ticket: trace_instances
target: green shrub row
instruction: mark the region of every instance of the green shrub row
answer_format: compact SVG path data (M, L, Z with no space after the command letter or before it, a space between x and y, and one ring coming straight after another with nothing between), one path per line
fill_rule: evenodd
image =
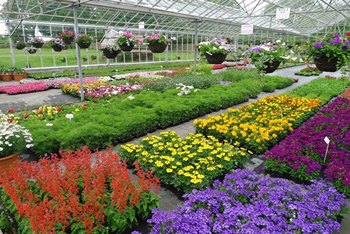
M133 100L123 97L117 98L113 98L108 101L100 101L94 104L90 104L84 109L73 106L65 109L65 113L75 115L71 120L60 115L47 126L48 122L37 119L25 119L21 124L28 128L33 135L34 143L33 149L36 154L41 155L57 152L61 149L69 149L75 150L86 144L90 148L102 148L118 142L124 142L152 131L158 128L163 128L183 122L214 111L247 101L249 97L259 94L261 90L261 83L257 80L251 79L247 79L242 81L228 85L217 84L197 92L191 91L189 95L179 96L180 90L176 89L167 90L163 93L143 90L139 94L135 94ZM286 78L281 79L281 83Z
M286 95L294 97L305 97L311 99L316 99L321 100L323 104L327 103L330 99L344 92L345 88L350 85L350 81L347 79L339 79L323 78L319 78L314 80L307 84L298 87L290 91L285 92L284 95Z

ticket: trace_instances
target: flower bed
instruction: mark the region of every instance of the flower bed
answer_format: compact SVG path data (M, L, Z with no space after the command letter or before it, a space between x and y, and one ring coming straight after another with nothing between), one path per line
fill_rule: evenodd
M309 181L319 177L322 170L322 165L326 166L324 172L329 180L334 183L335 188L344 193L350 194L350 146L350 100L343 98L337 98L319 112L311 119L306 122L279 144L272 148L269 152L265 153L265 168L272 171L289 174L296 178ZM331 140L328 151L326 160L325 155L327 146L324 140L325 135Z
M320 101L316 100L310 100L303 98L292 98L288 96L270 96L236 109L232 109L218 116L211 116L207 119L198 119L194 121L196 127L196 131L205 135L211 135L221 140L226 140L232 143L239 141L242 146L251 150L258 154L266 151L270 147L286 136L296 127L314 113L320 105Z
M192 189L202 189L210 185L214 179L220 176L234 168L242 167L247 159L247 153L245 149L232 146L226 143L221 143L213 137L209 136L207 140L202 134L190 134L183 140L177 133L168 131L160 133L160 136L155 136L143 138L140 145L130 144L122 145L118 151L122 158L126 158L130 162L137 161L146 171L149 167L161 181L187 193L192 191Z
M61 160L56 157L49 159L42 159L37 163L20 163L5 173L0 173L0 182L3 186L2 201L2 209L6 209L6 213L1 212L0 220L8 220L5 216L10 215L12 222L18 225L18 233L26 233L30 232L39 233L107 233L111 231L123 232L137 223L136 215L146 218L153 208L158 206L158 196L151 191L151 189L159 190L159 182L150 174L139 170L137 182L129 175L125 164L120 162L118 155L111 150L104 152L97 152L93 154L84 146L82 149L76 152L60 152Z
M46 80L38 82L39 81L22 80L21 84L16 85L0 86L0 93L15 94L27 93L40 91L44 91L49 89L52 88L58 89L60 85L66 84L70 84L79 82L79 79L60 78L62 79L54 79ZM84 82L96 81L100 79L94 77L88 77L90 78L84 78L83 81Z
M92 81L86 82L83 84L84 94L86 98L86 99L90 100L99 99L109 99L113 96L117 96L130 92L134 92L142 89L142 86L138 84L130 84L114 86L110 86L108 82L99 80L100 81ZM74 96L80 96L81 91L80 88L80 83L73 83L69 84L65 84L60 86L61 90L65 93L68 93L73 95Z
M347 89L341 96L342 96L342 97L350 99L350 87L348 88Z
M340 225L336 220L337 216L344 214L349 203L345 200L344 195L340 194L333 188L323 182L314 181L313 185L304 187L289 184L287 181L279 179L263 178L253 172L246 170L237 170L226 176L223 182L215 181L213 188L208 188L202 191L194 190L192 194L185 195L188 199L182 207L170 212L161 211L157 208L153 210L153 216L148 222L154 224L151 234L170 233L264 233L331 233L335 230L339 231Z
M323 72L321 71L315 67L307 67L302 69L300 70L302 71L295 72L295 75L310 76L317 76L321 74Z

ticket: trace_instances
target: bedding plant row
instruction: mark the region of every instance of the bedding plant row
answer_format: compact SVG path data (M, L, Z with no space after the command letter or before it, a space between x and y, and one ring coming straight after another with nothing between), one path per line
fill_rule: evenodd
M150 173L146 173L141 170L137 170L137 179L133 178L128 171L126 164L121 162L119 156L111 150L93 153L84 147L76 152L70 151L60 152L60 159L56 156L49 158L43 158L38 162L29 163L25 162L19 163L6 171L0 171L0 182L2 186L1 196L0 227L6 233L21 233L25 234L40 233L101 233L122 232L138 223L137 217L144 218L149 216L153 208L159 206L159 180L155 179Z
M226 140L232 143L238 141L244 147L257 153L263 153L284 138L294 129L316 112L320 107L322 102L317 99L308 99L301 96L306 96L316 98L320 98L324 103L340 93L349 85L349 80L334 80L326 78L322 78L313 81L308 84L299 87L287 93L293 95L293 97L283 95L279 96L270 96L237 109L229 109L229 111L217 116L211 116L207 119L196 119L194 123L196 127L196 131L205 135L211 135L220 140ZM329 87L326 91L322 88Z
M266 157L262 158L265 160L265 169L280 173L284 173L300 179L309 181L318 178L324 173L326 179L333 183L334 187L339 191L346 194L350 194L350 118L350 100L340 97L334 100L320 110L314 117L303 124L290 135L269 151L265 153ZM328 149L324 139L326 135L330 140Z
M184 86L180 89L172 89L164 91L163 93L143 90L133 96L122 95L117 98L113 98L107 101L103 100L93 103L84 104L84 106L79 106L61 107L62 111L49 121L45 119L31 117L37 115L30 112L23 112L20 114L21 120L21 124L28 128L33 135L34 143L33 151L40 156L49 153L57 152L61 149L79 149L82 145L86 145L91 148L105 147L118 142L123 142L150 132L158 128L164 128L205 114L223 108L247 101L251 95L256 95L260 93L261 87L259 81L251 79L247 79L227 85L213 85L206 89L195 92L194 87ZM66 114L73 114L73 118L66 118ZM280 78L284 82L284 78Z
M169 212L161 211L155 207L152 218L147 221L153 225L150 234L180 233L205 233L209 234L230 233L260 233L265 234L276 233L319 233L330 234L341 229L337 218L347 212L348 203L344 195L337 192L334 188L322 181L313 181L311 186L292 185L285 180L266 177L262 178L252 171L238 169L226 175L223 182L216 180L212 187L201 191L196 189L190 194L184 195L187 199L183 206Z
M246 161L249 153L244 149L231 145L226 142L221 143L211 135L207 138L201 134L190 134L183 139L174 132L169 131L160 133L160 136L154 136L142 138L140 145L132 144L122 145L117 152L130 163L136 162L145 170L151 170L164 184L172 185L177 189L188 193L195 189L203 189L211 184L218 177L228 172L234 168L241 168Z

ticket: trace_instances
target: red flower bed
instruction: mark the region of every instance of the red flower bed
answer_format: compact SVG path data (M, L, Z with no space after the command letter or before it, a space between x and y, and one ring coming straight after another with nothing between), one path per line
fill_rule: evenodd
M341 96L342 96L342 97L350 99L350 87L348 88L347 89Z
M218 65L214 65L212 66L212 70L221 69L223 69L225 66L225 64L216 64Z
M127 169L125 164L119 160L119 156L110 149L104 152L96 152L94 155L84 146L81 150L77 151L60 152L61 161L56 155L49 159L43 158L37 163L20 163L7 171L0 173L0 182L3 186L3 207L12 213L18 224L21 234L24 228L31 230L35 233L55 233L69 229L75 233L108 233L108 229L114 231L123 232L127 228L137 223L136 214L143 216L148 215L143 212L147 210L149 215L151 211L158 203L157 196L149 191L153 188L159 190L159 182L150 174L138 170L138 180L134 182Z

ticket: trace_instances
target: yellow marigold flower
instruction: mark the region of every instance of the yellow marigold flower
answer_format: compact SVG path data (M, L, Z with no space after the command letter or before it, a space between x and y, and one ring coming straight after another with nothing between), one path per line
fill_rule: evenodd
M183 170L179 170L178 173L178 175L180 175L184 174Z
M168 169L167 167L166 172L169 173L173 172L173 169L169 168Z

